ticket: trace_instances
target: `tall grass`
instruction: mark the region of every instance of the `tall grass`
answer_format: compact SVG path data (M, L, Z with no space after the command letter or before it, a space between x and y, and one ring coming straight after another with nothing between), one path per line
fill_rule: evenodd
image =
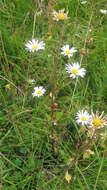
M80 129L75 120L75 116L78 111L84 108L100 112L104 111L107 115L107 56L106 51L107 37L106 39L107 25L106 21L107 15L100 14L100 9L106 9L106 0L89 0L83 6L79 0L50 0L52 1L44 0L0 0L0 78L0 189L3 190L107 190L107 136L103 141L100 137L96 142L92 141L89 146L95 155L90 155L88 159L83 159L84 151L87 144L87 139L86 134L80 134ZM78 53L72 57L71 61L79 61L83 67L85 67L87 71L84 79L74 80L67 75L65 68L65 64L69 62L65 57L61 55L61 47L66 44L70 44L78 49ZM25 49L25 43L33 37L42 40L46 43L45 51L38 52L33 54L28 53ZM68 12L69 20L62 22L53 22L52 9L59 10L63 8ZM32 98L32 91L35 86L44 86L46 90L46 94L40 98ZM68 184L65 176L67 170L72 178ZM32 85L31 81L32 79L36 80Z

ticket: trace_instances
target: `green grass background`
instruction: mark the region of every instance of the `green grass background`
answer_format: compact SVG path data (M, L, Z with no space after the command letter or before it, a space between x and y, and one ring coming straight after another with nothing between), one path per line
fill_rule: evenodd
M0 179L2 186L1 190L107 190L107 154L106 149L107 143L103 143L91 146L95 152L94 156L83 161L81 147L79 151L79 162L77 167L72 167L72 162L69 167L68 161L71 157L75 157L75 146L78 136L78 127L75 122L75 116L76 112L84 107L102 112L104 110L107 115L107 25L107 16L101 15L99 9L107 9L107 4L106 0L89 0L87 4L81 5L80 0L69 0L53 1L53 8L58 10L64 8L69 11L69 20L64 23L56 23L49 34L49 23L47 19L48 9L48 1L44 0L41 4L41 1L23 0L0 0L0 153ZM86 68L87 74L83 80L79 80L73 100L71 110L69 108L75 83L66 73L65 68L66 59L62 56L58 56L59 38L60 32L63 31L61 42L61 46L65 44L70 44L78 48L78 54L73 57L73 61L80 61L81 51L83 47L89 21L92 13L93 13L91 24L91 32L89 32L88 39L93 38L92 44L88 41L86 45L87 55L83 57L82 65ZM55 101L58 105L56 112L56 119L55 134L57 139L56 152L52 152L52 141L50 137L51 131L51 101L49 96L51 89L51 81L53 78L53 68L57 58L58 60L57 78L55 81ZM41 39L46 43L46 50L42 52L37 52L32 55L25 51L25 43L32 38L35 11L39 12L41 10L43 11L42 15L37 16L35 24L34 37ZM39 99L32 97L33 86L43 85L46 89L46 95ZM71 182L68 184L65 179L65 173L68 168L72 178ZM35 79L35 84L30 84L28 79ZM4 86L10 83L10 90Z

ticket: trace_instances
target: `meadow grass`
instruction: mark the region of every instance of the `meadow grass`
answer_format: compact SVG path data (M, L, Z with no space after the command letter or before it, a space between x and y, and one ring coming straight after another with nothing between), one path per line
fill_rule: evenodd
M84 152L84 147L87 143L88 139L84 134L80 136L79 129L80 129L75 120L75 116L78 111L84 108L91 110L107 113L107 46L107 16L100 13L100 9L106 9L107 4L106 0L89 0L83 6L79 0L43 0L0 0L0 189L3 190L107 190L107 137L104 141L100 138L96 141L92 141L88 147L93 150L94 154L85 159L83 158ZM61 47L66 44L70 44L78 49L78 53L72 57L72 61L79 61L86 70L86 76L82 79L76 81L69 77L65 69L65 65L68 61L65 57L61 55ZM46 45L45 51L39 51L33 54L25 51L25 44L32 38L36 38L44 41ZM69 20L62 22L57 22L53 21L52 14L53 9L58 10L64 8L68 13ZM46 92L44 96L39 98L32 98L32 91L35 86L44 86ZM70 173L71 179L69 184L65 178L66 170ZM54 98L50 93L54 92ZM32 85L31 79L35 81ZM54 118L56 125L53 125Z

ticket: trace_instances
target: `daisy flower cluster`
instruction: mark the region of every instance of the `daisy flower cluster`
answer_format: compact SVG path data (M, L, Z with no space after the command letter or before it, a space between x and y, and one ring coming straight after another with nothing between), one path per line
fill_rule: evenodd
M70 77L74 79L79 77L82 78L85 76L86 71L83 67L82 69L81 66L78 62L75 62L71 64L70 63L66 64L66 71L70 76ZM38 52L40 50L45 50L45 43L42 41L38 41L40 40L36 39L32 38L34 39L28 41L25 45L25 48L28 52L33 53ZM61 55L62 55L68 58L69 60L77 51L78 50L74 47L69 47L71 46L67 44L63 46L62 45L61 51ZM68 12L65 12L65 9L62 9L58 11L58 12L54 10L53 13L53 20L58 21L63 21L68 19ZM44 95L45 91L44 87L38 86L34 88L34 92L32 93L33 97L39 97Z
M83 67L82 69L81 66L78 62L73 62L75 63L70 63L66 64L66 71L70 76L70 77L74 79L79 77L83 78L85 75L86 71ZM69 58L70 58L74 55L73 54L77 52L77 49L74 47L70 48L70 46L68 45L66 45L62 47L61 50L62 50L61 54Z
M45 48L45 43L42 41L40 41L36 39L33 39L29 41L25 44L25 49L28 51L33 53L39 51L40 50L44 50ZM46 90L45 89L45 88L41 86L36 86L38 87L34 87L34 90L32 94L33 97L39 97L44 95ZM34 78L33 80L29 80L30 83L34 83L35 82Z
M78 112L77 112L76 116L76 120L77 124L83 127L85 127L85 129L86 129L88 133L88 137L91 137L89 138L95 137L98 130L104 128L107 124L107 116L104 116L104 112L103 111L100 115L98 111L95 114L92 110L91 114L87 112L89 111L85 110L82 110Z
M70 63L66 64L66 71L70 76L70 77L74 79L79 77L83 78L85 75L86 71L83 67L82 69L81 66L78 62L73 62L75 63ZM70 47L70 46L71 45L68 44L64 45L61 49L61 54L69 59L73 57L73 56L77 51L78 50L74 47Z
M75 62L71 64L70 63L66 64L66 71L70 76L70 77L74 79L79 77L83 78L85 75L86 71L83 67L82 69L81 66L78 62ZM75 52L76 54L77 50L75 47L70 47L68 44L66 45L61 48L61 54L67 57L67 58L71 58L74 54Z
M103 111L100 115L98 112L94 113L92 111L90 115L87 110L82 109L84 110L78 112L76 115L76 120L77 124L83 127L88 131L88 135L89 137L93 137L95 135L97 130L103 128L106 124L107 126L107 116L104 116L104 112ZM86 69L81 67L81 63L80 65L79 62L68 62L65 67L66 71L72 79L83 78L85 78L84 77L86 73ZM45 43L42 41L37 40L39 39L32 39L25 44L25 48L28 52L33 53L37 52L40 50L45 50ZM74 47L72 47L68 44L65 45L61 47L61 54L70 60L77 51L78 50ZM53 14L53 20L58 22L59 21L64 21L68 19L68 12L65 12L65 9L61 9L63 10L56 11L54 10L52 14ZM32 96L35 97L40 97L44 95L46 91L46 89L42 86L36 86L35 88L34 86L34 91L32 92ZM106 10L100 10L101 13L106 14ZM87 1L81 1L81 4L83 4L87 3Z

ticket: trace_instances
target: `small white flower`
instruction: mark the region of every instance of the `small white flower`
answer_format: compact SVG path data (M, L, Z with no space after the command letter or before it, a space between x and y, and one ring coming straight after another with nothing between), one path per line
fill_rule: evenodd
M100 9L100 13L105 14L107 14L107 10Z
M33 97L37 96L38 97L43 96L46 91L42 86L38 86L40 87L36 87L34 88L34 92L32 93Z
M65 10L63 8L61 11L60 9L57 13L57 11L53 11L53 20L57 21L61 21L69 19L68 18L68 12L66 13L64 13Z
M31 52L35 52L36 51L45 49L45 43L43 41L39 42L39 41L35 39L31 39L33 40L27 42L25 45L27 51Z
M81 1L82 6L83 5L87 3L87 1Z
M78 77L84 78L83 77L85 76L86 70L85 69L80 67L79 63L78 62L76 63L71 64L69 62L66 66L66 71L70 74L70 78L71 77L74 79Z
M63 54L63 55L68 57L68 58L72 57L75 52L77 52L77 51L74 47L70 48L69 45L66 45L62 47L61 50L62 50L61 54Z
M89 115L89 114L86 110L82 110L82 111L77 112L76 117L76 122L79 124L84 125L82 126L89 124L89 123L91 119L91 115Z

